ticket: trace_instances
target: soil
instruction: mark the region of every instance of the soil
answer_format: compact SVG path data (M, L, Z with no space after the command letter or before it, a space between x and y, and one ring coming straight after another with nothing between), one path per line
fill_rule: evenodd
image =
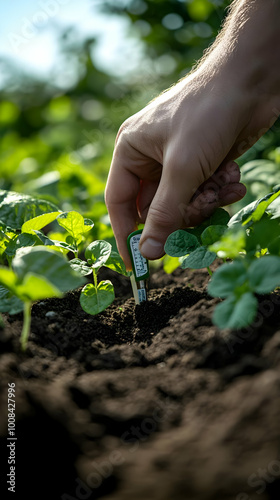
M151 276L148 302L135 307L129 280L117 275L110 276L115 286L116 300L107 310L94 317L85 314L78 303L79 291L69 293L62 299L51 299L35 303L32 309L32 330L26 351L21 352L19 339L22 323L22 314L12 316L4 315L5 327L0 333L1 408L0 415L1 453L0 485L2 498L78 500L82 499L129 500L228 500L280 499L280 292L259 298L259 312L253 326L239 331L221 331L212 324L211 318L215 305L220 301L207 296L208 273L204 271L177 270L170 276L157 269ZM16 477L15 493L8 491L7 479L9 470L7 439L7 383L15 383L16 440L15 445Z

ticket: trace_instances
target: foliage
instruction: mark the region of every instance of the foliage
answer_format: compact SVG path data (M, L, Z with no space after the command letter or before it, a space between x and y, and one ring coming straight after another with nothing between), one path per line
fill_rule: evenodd
M226 260L231 258L232 262L226 262L215 271L208 285L208 291L211 296L226 299L216 307L213 317L213 322L221 328L239 328L248 326L254 319L257 312L258 302L255 294L267 294L280 285L280 190L276 187L274 191L243 208L226 223L226 218L221 217L224 211L219 210L209 219L193 230L180 230L171 234L166 242L165 249L168 254L179 258L182 267L200 268L209 267L217 256ZM218 223L223 220L223 224Z
M26 348L30 328L31 308L33 302L47 297L60 297L64 293L85 283L85 276L92 274L95 282L86 284L81 292L80 301L82 307L88 314L97 314L111 304L115 297L113 285L110 281L97 282L97 273L103 265L122 274L127 274L123 261L117 252L113 251L111 243L104 241L94 241L85 247L88 235L94 225L93 221L85 218L77 212L73 211L66 212L56 211L41 213L43 207L50 210L54 206L28 196L15 193L3 192L4 205L0 209L9 217L9 221L15 229L2 225L0 237L0 246L2 263L8 265L0 267L0 311L15 314L24 310L24 320L21 338L22 349ZM66 239L54 239L41 230L55 222L67 233ZM31 212L41 214L27 220L27 216ZM83 252L85 248L85 261L79 258L79 252ZM72 253L75 257L69 260L68 258ZM17 229L21 223L21 229Z
M195 229L178 230L170 234L165 245L165 252L172 257L179 257L178 264L180 264L183 269L190 268L197 269L206 267L208 268L214 261L216 257L216 253L207 249L211 245L215 242L220 239L221 235L225 232L229 218L228 212L220 208L208 219Z
M81 40L73 26L59 33L61 52L74 76L72 83L56 84L57 66L46 82L34 76L21 73L9 62L1 61L7 84L0 90L0 124L1 128L0 155L1 172L0 183L0 263L14 273L13 262L23 249L57 252L58 257L71 259L71 265L81 277L93 277L93 283L86 284L80 300L86 309L101 309L105 296L112 298L110 284L97 283L98 261L118 272L124 272L123 264L116 251L116 246L104 201L104 189L118 128L125 119L140 109L160 92L187 73L214 39L223 21L229 0L135 0L123 1L104 0L99 7L108 15L122 16L130 21L127 43L136 42L141 45L143 57L138 70L133 74L127 74L117 77L98 68L94 56L96 39ZM242 263L246 276L243 295L235 284L233 294L225 296L224 319L228 316L228 308L235 312L230 317L230 324L235 324L237 317L242 317L241 296L253 312L255 302L253 293L259 293L252 283L250 267L255 261L273 263L273 270L277 267L275 258L279 258L279 202L264 198L280 180L279 175L280 151L280 130L279 121L238 160L247 192L244 199L228 209L230 216L237 212L230 220L227 212L219 210L220 220L216 215L198 228L185 230L175 237L171 235L166 247L169 253L177 257L164 257L164 269L171 273L180 263L187 267L211 266L216 256ZM0 308L13 314L21 310L24 304L10 290L0 289ZM228 273L213 274L210 290ZM219 324L225 324L224 320L218 319ZM104 252L102 259L97 256ZM86 259L81 258L86 251Z
M61 297L63 293L76 287L82 284L83 280L71 269L67 260L61 255L54 251L40 246L35 247L27 247L17 250L10 269L6 267L0 267L1 300L0 302L1 312L17 313L24 308L24 319L21 337L22 349L26 348L30 328L31 306L33 302L42 299L52 297Z

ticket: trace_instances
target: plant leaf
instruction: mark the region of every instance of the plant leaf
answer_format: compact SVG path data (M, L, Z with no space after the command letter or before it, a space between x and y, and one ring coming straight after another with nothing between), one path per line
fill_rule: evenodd
M55 247L63 249L66 253L69 252L75 253L76 249L71 245L63 241L56 240L52 239L45 235L40 231L34 230L35 235L36 234L40 241L45 246Z
M87 247L85 251L85 257L88 261L92 268L97 270L105 264L109 258L112 251L112 245L106 241L102 240L96 240Z
M280 194L280 190L278 190L270 195L267 199L259 200L259 202L253 212L243 223L243 225L247 225L250 221L254 222L259 221L265 212L268 207Z
M194 269L198 269L210 266L212 264L216 257L215 253L208 250L206 246L201 246L193 251L192 253L183 260L181 266L183 269L190 268Z
M220 328L223 329L227 328L232 329L239 329L247 326L251 324L255 317L257 312L258 302L256 297L250 292L247 292L238 299L233 295L229 296L226 300L216 306L212 319L213 323Z
M268 293L272 291L278 286L280 286L280 257L274 256L265 256L260 258L253 261L249 268L248 272L248 276L250 285L256 293L263 294Z
M2 286L0 286L0 312L12 314L17 314L23 310L24 306L23 302L17 297L9 290L6 288Z
M57 217L57 221L61 227L63 227L76 242L78 245L82 241L84 233L88 232L93 226L93 222L89 219L86 219L86 224L82 215L75 211L70 211L62 213Z
M71 267L74 271L78 273L82 276L85 276L91 274L93 271L91 267L84 261L80 259L76 258L71 260L70 259L69 263Z
M59 209L54 204L44 200L35 198L24 194L17 193L12 191L0 190L0 220L5 221L5 225L8 226L14 230L20 230L23 224L28 220L44 213L58 211Z
M170 274L181 265L180 261L178 257L172 257L168 255L165 255L163 259L163 268L165 272L165 273Z
M22 283L18 284L16 289L18 297L24 300L34 301L52 297L61 297L63 294L56 286L43 276L39 276L29 273L24 276Z
M59 215L63 212L60 211L56 211L54 212L46 213L38 216L29 220L24 223L21 229L22 233L29 233L33 234L34 230L39 230L43 228L47 225L54 221L57 217Z
M29 273L44 277L61 292L65 292L74 289L83 284L86 281L72 270L67 259L61 254L54 250L48 249L42 246L37 246L35 247L29 247L18 250L11 266L18 277L21 283L24 279L25 275Z
M8 243L7 248L6 246L5 254L10 257L13 257L18 249L21 248L29 246L29 247L37 245L41 242L40 241L35 235L22 233Z
M17 281L17 277L14 271L13 270L6 267L1 266L0 269L0 284L9 290L13 293L15 292L16 288Z
M245 228L240 225L227 229L221 237L221 239L210 245L208 249L217 253L218 257L234 259L234 258L239 256L240 252L244 251L246 244L246 235Z
M177 230L169 235L166 241L164 248L165 252L170 256L175 257L179 257L185 255L194 251L199 246L199 242L197 237L184 230Z
M93 315L97 314L101 312L109 306L113 301L115 297L113 285L110 281L101 281L96 289L92 283L86 285L82 290L80 297L80 303L83 310L89 314Z
M280 217L280 200L279 195L280 193L279 186L276 186L274 192L270 193L256 201L253 202L244 207L233 216L229 221L228 226L231 227L237 224L248 224L253 218L254 212L255 214L254 221L259 220L262 216L265 211L270 214L272 218L276 218ZM261 205L259 209L258 208L259 205Z
M219 240L226 230L228 226L220 225L210 225L205 229L201 235L201 241L204 246L208 246L213 244L214 243Z
M105 267L109 268L114 271L125 276L129 275L128 274L124 263L120 255L117 251L112 250L109 257L105 263L104 264Z
M243 262L239 261L235 261L229 264L227 262L217 269L211 278L208 284L208 293L213 297L218 297L225 298L229 296L233 293L236 288L238 288L244 284L248 278L247 277L247 271L245 266Z

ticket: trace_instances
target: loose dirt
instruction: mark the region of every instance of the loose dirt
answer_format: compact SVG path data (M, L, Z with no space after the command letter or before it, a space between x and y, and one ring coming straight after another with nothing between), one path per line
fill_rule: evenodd
M208 273L203 271L177 270L171 276L158 269L150 278L149 302L135 307L129 280L117 275L103 274L114 282L117 298L111 307L94 317L87 315L79 305L79 291L69 293L62 299L51 299L35 303L32 310L32 330L26 352L21 352L19 340L23 317L4 315L5 329L0 331L1 410L0 414L1 458L0 480L1 498L82 500L86 499L123 500L275 500L280 498L280 292L259 298L259 312L253 326L239 331L221 331L211 323L214 306L220 301L207 296ZM7 386L13 381L16 385L16 493L9 493L7 487L8 460L7 435Z

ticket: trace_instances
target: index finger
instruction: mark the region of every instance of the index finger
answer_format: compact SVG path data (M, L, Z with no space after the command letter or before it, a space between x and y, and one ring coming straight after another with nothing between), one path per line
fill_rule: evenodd
M137 223L138 215L136 202L140 186L140 178L128 168L127 162L122 155L116 153L113 157L112 163L110 169L105 191L105 201L108 211L112 227L116 240L118 249L120 254L123 259L127 269L131 269L131 264L129 255L126 244L127 236L137 228Z

